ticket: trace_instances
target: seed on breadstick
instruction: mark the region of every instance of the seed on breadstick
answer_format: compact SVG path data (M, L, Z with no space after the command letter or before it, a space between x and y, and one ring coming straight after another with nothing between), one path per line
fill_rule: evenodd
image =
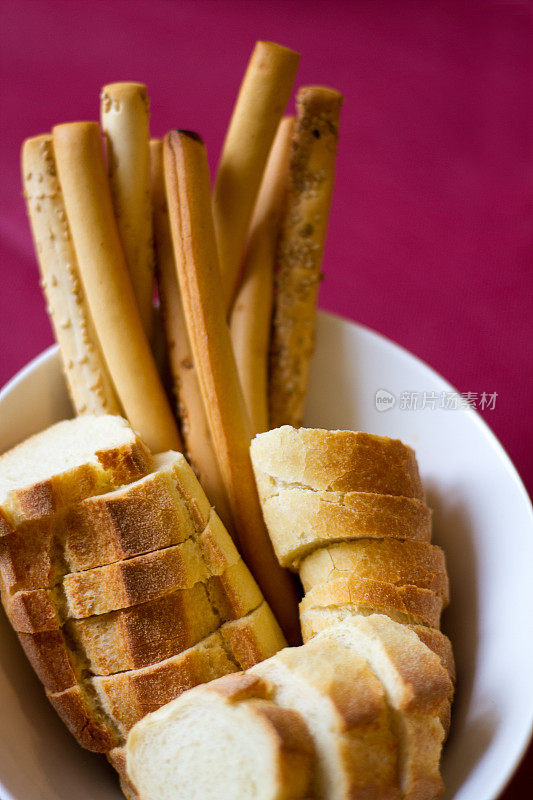
M163 144L161 140L152 140L150 144L151 166L151 189L154 235L156 254L156 269L159 295L180 425L188 458L197 475L204 490L228 530L232 528L231 512L217 461L207 420L186 326L180 295L169 223L163 172Z
M132 426L154 452L181 448L180 436L156 368L137 308L115 221L103 154L99 124L91 122L78 122L56 126L53 130L53 145L59 177L83 286L102 351L122 406Z
M287 117L281 121L265 170L252 220L243 269L243 277L231 313L230 324L231 336L241 383L254 434L268 430L268 395L267 382L273 287L273 273L280 218L287 188L288 169L294 117Z
M57 176L51 134L26 139L22 148L22 175L26 204L41 275L41 283L48 307L51 321L59 348L68 389L77 414L121 414L121 408L99 346L87 303L81 285L77 260L71 236L60 185Z
M310 360L313 352L317 296L334 179L340 111L342 96L336 91L323 87L302 87L297 94L297 121L294 129L287 200L278 248L275 303L270 358L269 393L270 428L275 428L287 424L297 427L301 425L307 387Z
M220 263L223 296L226 312L230 309L235 292L244 253L251 217L267 158L279 124L288 102L299 62L299 53L274 43L258 41L255 46L242 83L225 139L216 175L213 196L213 213Z
M153 321L154 275L154 258L152 240L152 221L150 203L149 118L149 101L145 84L123 82L105 85L101 92L101 125L106 138L108 169L115 215L127 265L142 322L148 338L152 337Z
M249 453L251 427L240 385L228 327L222 302L217 250L211 210L210 183L206 152L202 140L195 133L172 131L164 139L164 165L168 207L176 263L185 317L214 446L230 504L237 536L237 543L243 557L263 591L289 641L299 641L296 590L292 578L277 562L262 517Z

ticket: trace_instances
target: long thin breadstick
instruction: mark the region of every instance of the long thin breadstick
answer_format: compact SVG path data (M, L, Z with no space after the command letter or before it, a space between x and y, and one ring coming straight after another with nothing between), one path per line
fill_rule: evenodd
M260 41L256 43L241 86L224 143L216 176L213 198L213 213L221 269L223 297L227 313L230 308L234 295L245 248L250 221L265 164L278 126L290 96L299 61L299 53L273 43Z
M101 92L101 124L106 138L109 176L111 186L113 203L119 234L139 311L148 339L152 337L154 285L154 258L152 242L152 221L150 203L149 102L145 84L124 82L105 85Z
M297 426L301 424L306 393L310 361L314 347L314 333L318 287L321 277L322 260L334 179L340 111L342 96L336 91L323 87L303 87L298 91L297 102L298 117L293 136L288 193L277 257L277 283L271 347L269 397L270 427L274 428L286 424Z
M164 139L164 165L168 207L177 269L186 321L209 424L220 468L230 503L240 551L263 591L289 640L295 643L299 638L296 589L291 576L280 567L274 555L262 517L249 452L251 429L240 385L224 310L220 301L220 278L216 245L211 210L210 183L206 152L202 140L193 133L172 131Z
M268 430L268 395L267 382L273 286L273 272L280 218L287 186L289 159L294 118L286 117L280 124L266 167L253 216L243 269L243 279L232 308L230 324L231 336L241 384L254 431L258 433Z
M60 185L57 176L51 134L46 134L25 140L22 150L22 174L25 198L41 275L41 283L47 302L49 314L59 348L67 384L74 407L78 414L121 414L121 409L99 346L87 303L81 287L78 265L67 219Z
M83 285L101 348L123 408L131 424L154 452L181 448L180 436L156 368L137 308L115 222L102 148L99 124L90 122L78 122L56 126L53 130L53 143L58 173Z
M231 531L233 525L227 497L215 454L189 340L180 295L170 229L164 183L162 141L153 139L150 143L151 165L151 190L154 221L154 233L156 249L156 272L169 358L182 434L188 458L198 477L208 497L227 528Z

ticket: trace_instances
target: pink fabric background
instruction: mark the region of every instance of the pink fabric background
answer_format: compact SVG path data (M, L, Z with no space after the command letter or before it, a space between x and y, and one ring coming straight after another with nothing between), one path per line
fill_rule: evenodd
M159 136L171 127L192 128L204 135L213 169L241 77L255 39L272 39L302 52L298 83L325 83L340 89L345 95L337 180L320 305L376 329L425 359L463 392L497 392L496 409L483 414L510 454L530 489L533 483L531 416L533 360L533 4L526 2L416 2L237 0L75 2L71 0L2 0L1 155L0 213L2 290L0 294L0 385L52 341L37 278L37 269L21 194L18 161L21 141L62 121L97 118L99 87L110 80L139 80L147 83L152 101L152 132ZM506 793L506 799L519 797L519 778Z

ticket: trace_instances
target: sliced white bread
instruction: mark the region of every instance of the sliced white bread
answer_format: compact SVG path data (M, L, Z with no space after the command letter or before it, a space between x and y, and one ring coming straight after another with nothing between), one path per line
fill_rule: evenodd
M392 727L390 711L380 682L364 659L358 656L333 640L313 641L300 648L288 648L253 668L249 673L263 677L274 686L273 700L282 707L295 709L300 712L312 735L317 753L311 787L313 795L324 800L351 800L355 798L372 798L376 800L390 800L401 797L398 769L398 744Z
M298 487L280 488L271 496L262 500L262 507L265 520L277 557L282 565L297 569L301 560L314 549L360 538L396 539L429 542L431 537L431 510L419 499L368 492L316 491Z
M4 526L4 532L10 532L13 526L30 519L48 516L87 497L107 491L140 478L153 468L152 457L143 442L136 436L127 422L119 416L102 415L98 416L84 416L61 422L30 438L0 457L0 527Z
M444 553L440 547L424 542L402 541L387 539L376 540L368 539L360 539L350 542L338 543L314 551L301 561L299 568L299 575L305 591L310 591L314 586L339 578L353 576L362 579L373 579L387 582L397 586L411 585L430 590L442 598L444 605L449 602L449 586Z
M351 616L355 607L356 613L366 615L373 613L387 614L390 618L405 624L421 624L438 629L442 607L442 599L432 591L409 585L395 586L387 582L348 576L317 585L306 594L300 604L300 615L304 642L316 633L316 620L324 617L329 620L331 612L343 616Z
M238 671L271 656L286 644L280 629L267 605L264 601L261 606L242 619L225 623L211 635L187 650L148 667L110 675L84 678L83 682L60 692L47 692L48 698L67 726L83 747L100 752L105 752L122 744L128 731L137 721L192 687L229 673Z
M314 751L309 731L298 712L289 708L281 708L270 700L271 686L257 676L239 674L227 676L206 686L197 687L138 723L129 735L127 746L127 767L131 782L143 800L267 800L295 800L306 797L310 781Z
M444 732L439 716L442 706L449 698L453 689L449 676L438 656L422 643L414 632L382 615L373 615L368 617L354 617L320 632L316 641L333 640L365 659L382 683L392 712L400 747L400 769L402 790L406 800L433 800L444 790L439 765Z
M273 495L281 488L308 488L320 491L372 492L425 499L414 451L400 441L366 433L303 428L295 428L286 425L256 436L251 445L251 454L261 501Z

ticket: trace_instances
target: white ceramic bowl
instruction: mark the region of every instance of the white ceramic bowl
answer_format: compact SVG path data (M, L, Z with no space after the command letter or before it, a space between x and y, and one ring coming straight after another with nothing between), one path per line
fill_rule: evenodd
M400 438L416 449L430 504L434 509L434 540L446 549L453 598L442 625L453 641L458 667L458 685L451 732L442 760L448 798L459 800L492 800L500 793L527 745L531 731L533 711L533 524L530 500L509 458L480 417L471 409L453 410L438 408L443 394L454 390L430 368L404 350L367 329L321 313L311 380L306 422L309 426L361 430ZM117 800L121 797L115 775L102 758L80 750L51 709L3 614L0 618L0 796L5 800ZM56 421L72 414L62 377L56 348L50 348L26 367L0 394L0 452ZM426 391L425 410L402 409L401 392L417 393L420 404ZM395 396L396 406L385 411L376 409L376 392L380 390L381 409Z

